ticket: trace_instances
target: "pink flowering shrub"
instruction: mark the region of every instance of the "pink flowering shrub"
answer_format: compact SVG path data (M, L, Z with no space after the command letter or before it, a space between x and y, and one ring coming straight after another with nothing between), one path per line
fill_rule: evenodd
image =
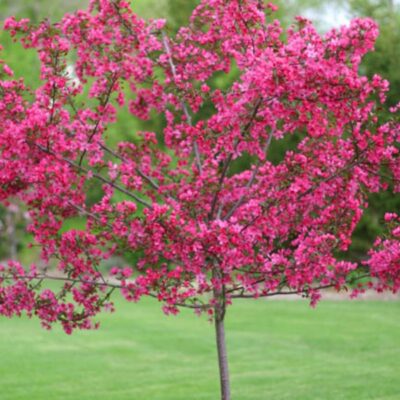
M33 26L26 20L7 19L4 27L28 49L36 49L41 62L41 86L33 91L2 61L0 71L0 199L5 205L17 198L29 211L31 222L28 229L41 249L42 261L58 260L59 275L52 276L32 266L28 271L14 261L0 267L0 314L10 317L24 312L39 317L46 328L59 320L68 334L75 328L93 328L92 318L104 308L111 308L110 295L117 288L128 301L137 301L143 296L153 296L163 303L165 313L176 313L181 305L223 320L226 306L236 298L258 298L284 293L299 293L310 297L313 304L319 299L321 288L332 287L340 290L364 277L358 292L366 287L395 291L400 289L400 219L392 213L387 217L388 237L378 239L367 260L359 265L336 257L348 249L355 228L367 206L367 194L389 189L400 192L399 123L394 116L392 121L380 123L378 112L389 83L376 75L371 81L358 73L363 55L372 50L379 30L371 19L358 19L321 37L309 21L300 17L286 33L272 17L275 6L254 0L203 0L193 14L188 27L182 27L176 37L169 37L163 20L146 21L133 14L126 0L92 0L88 10L65 16L59 23ZM134 118L147 119L156 113L166 117L163 132L129 132L132 139L109 148L106 134L122 108L127 108ZM271 143L297 133L302 138L295 150L287 152L279 164L269 161ZM98 267L106 258L131 253L139 255L136 265L122 265L112 268L110 277L103 276ZM239 70L240 76L225 92L209 85L210 79L218 73L229 73L233 67ZM64 222L78 215L86 217L86 230L63 230ZM65 281L60 294L39 286L45 278ZM251 160L251 168L236 173L233 166L245 156ZM94 203L87 199L94 186L100 187L101 195ZM74 59L74 78L68 73L70 60ZM211 110L205 119L203 108Z

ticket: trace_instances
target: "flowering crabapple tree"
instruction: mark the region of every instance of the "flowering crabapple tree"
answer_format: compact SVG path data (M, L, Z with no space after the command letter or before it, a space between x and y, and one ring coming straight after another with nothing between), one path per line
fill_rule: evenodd
M0 91L0 200L7 205L16 199L27 208L31 221L28 228L45 264L57 260L59 274L34 267L24 268L14 260L0 267L0 314L9 317L22 315L37 316L46 328L59 321L66 332L97 327L93 319L101 310L112 308L111 294L118 289L127 301L136 302L144 295L157 298L166 314L176 314L181 306L206 314L215 322L222 400L231 399L224 327L225 310L235 299L268 297L283 294L302 294L316 304L323 288L350 289L354 295L367 288L396 291L400 289L400 217L391 211L386 214L387 236L378 239L362 263L349 262L342 256L350 246L352 233L367 207L368 194L386 190L400 192L399 124L394 107L391 121L379 122L379 110L389 83L376 75L370 80L358 73L363 55L372 49L379 30L371 19L355 19L347 26L319 35L308 20L298 17L285 34L272 16L276 6L256 0L203 0L191 16L190 23L171 38L163 20L144 21L134 14L125 0L92 0L88 10L66 15L58 24L43 22L34 27L28 20L7 19L5 29L28 49L36 49L41 63L41 87L32 90L2 61ZM163 132L131 132L131 139L111 147L106 132L116 122L121 108L127 108L134 118L146 120L160 114L165 120ZM277 163L269 160L273 143L297 134L300 142ZM107 277L100 269L102 261L112 256L123 256L136 254L135 265L117 265ZM235 68L238 78L224 91L209 85L215 74L227 74ZM86 229L65 229L65 222L76 216L85 216ZM40 288L42 280L63 280L61 292ZM245 157L251 160L251 167L239 171L235 166ZM94 200L89 197L95 186L102 194ZM76 77L66 72L73 58Z

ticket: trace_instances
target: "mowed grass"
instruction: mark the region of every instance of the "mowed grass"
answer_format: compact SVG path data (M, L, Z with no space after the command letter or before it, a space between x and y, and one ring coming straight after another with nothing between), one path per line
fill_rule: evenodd
M186 311L177 317L165 317L156 302L147 300L134 305L117 300L117 313L102 316L102 325L99 331L80 332L68 337L58 329L48 332L41 329L37 321L24 319L0 319L0 400L193 400L218 400L219 392L213 327L204 319ZM326 400L355 399L400 400L400 302L322 302L314 311L304 301L244 301L236 303L229 309L227 319L227 335L234 400L322 399Z

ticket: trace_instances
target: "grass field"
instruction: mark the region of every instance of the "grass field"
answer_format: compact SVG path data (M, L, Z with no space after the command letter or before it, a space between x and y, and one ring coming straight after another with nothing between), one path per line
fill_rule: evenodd
M22 319L0 319L0 400L7 400L193 400L217 400L219 391L214 343L213 328L205 319L186 311L177 317L164 317L155 302L145 301L138 304L118 303L118 313L103 316L101 330L93 332L80 332L68 337L57 329L49 333L41 329L37 321ZM234 400L309 400L321 399L326 400L354 399L400 400L400 302L324 302L315 310L310 309L306 302L265 301L236 303L228 312L227 329Z

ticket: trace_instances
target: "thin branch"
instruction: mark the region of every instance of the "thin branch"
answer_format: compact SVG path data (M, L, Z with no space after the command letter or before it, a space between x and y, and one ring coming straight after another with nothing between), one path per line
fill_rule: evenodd
M255 119L260 108L263 102L263 98L260 98L257 102L250 119L244 128L242 135L246 134L249 130Z
M158 191L160 188L158 184L150 177L145 174L144 173L140 168L136 167L135 170L138 174L141 177L149 183L152 188ZM105 145L100 143L99 142L99 146L104 150L115 157L124 162L127 162L126 158L116 152Z
M177 81L177 74L176 67L173 61L172 53L169 45L167 36L164 31L162 34L164 48L167 54L169 63L174 80ZM193 145L196 162L196 164L200 174L202 173L202 164L199 149L196 140ZM184 100L181 100L181 106L185 115L188 124L192 126L192 119L190 114L189 109Z
M143 173L143 172L140 168L136 167L135 170L138 174L141 177L149 183L154 189L158 191L160 188L158 184L150 177ZM107 146L99 142L96 142L103 150L122 161L127 162L126 158ZM69 103L74 111L76 116L78 117L78 121L84 126L84 124L80 117L76 108L72 100L72 99L69 98ZM167 196L172 198L174 198L171 196Z
M231 152L227 158L224 164L223 170L222 170L218 184L218 187L213 197L211 208L209 215L209 220L212 220L217 204L219 195L222 189L223 183L226 177L231 163L233 158L233 152ZM255 106L249 121L244 128L241 134L243 136L247 133L254 121L257 115L259 109L264 99L260 98L257 102ZM239 139L235 139L234 150L235 152L239 143Z
M252 186L253 185L260 168L260 162L259 162L253 172L248 182L245 187L246 193L242 194L240 197L230 210L223 219L225 220L229 220L230 218L235 212L243 203L248 191ZM264 151L265 157L267 153L271 143L273 135L273 131L271 131L264 148Z
M310 291L329 289L328 288L336 287L338 285L335 283L331 283L333 284L322 285L314 287L305 288L301 290L285 291L279 291L257 295L258 298L272 297L282 295L282 296L291 295L306 294ZM231 296L232 299L237 299L241 298L243 299L254 298L256 294L243 293ZM367 273L356 278L350 279L345 282L345 284L352 284L362 279L369 277ZM244 289L241 287L234 290L237 291ZM262 280L265 281L266 279Z
M217 214L217 218L218 220L221 219L223 209L224 205L222 202L219 206Z
M105 287L113 289L127 289L126 285L121 284L123 283L116 283L115 279L114 281L106 280L102 281L83 279L76 279L62 276L58 276L43 274L32 277L24 276L16 276L8 277L1 274L0 277L1 280L5 280L15 278L28 281L35 280L42 281L47 280L65 282L69 282L74 284L78 284L80 283L92 285L96 287L105 288ZM212 307L207 304L192 304L176 303L175 306L193 309L197 309L206 310ZM147 293L146 295L153 298L158 299L157 295L153 293ZM127 281L125 282L129 284L131 282Z
M98 216L92 213L84 208L77 205L69 201L68 200L68 204L82 214L87 216L98 222L98 223L102 225L106 225L108 228L113 229L112 225L108 223L104 223Z
M350 170L359 164L364 163L362 157L359 161L354 160L344 168L327 177L322 179L317 182L310 188L306 191L300 194L299 195L296 200L299 200L311 193L318 188L321 184L326 183L346 172ZM250 227L261 215L256 215L241 229L241 233ZM261 205L263 212L267 209L265 205Z
M222 187L223 183L228 171L231 162L233 157L233 153L230 153L226 161L225 161L223 169L218 183L218 187L213 197L211 208L209 215L209 220L213 219L214 212L217 205L219 195L222 189Z
M119 19L123 26L126 28L130 35L136 38L137 36L134 31L133 31L131 26L127 23L126 19L124 19L121 13L121 11L118 5L118 4L115 3L115 1L111 1L111 3L115 9Z
M71 160L63 156L59 156L53 152L40 145L36 143L32 143L42 151L53 156L57 159L61 160L65 162L79 171L87 174L91 173L93 177L106 184L112 187L122 193L132 198L140 204L147 208L152 208L152 205L146 201L142 199L133 193L127 190L115 183L94 172L87 169L83 167Z
M114 86L117 80L116 74L111 78L111 82L108 89L105 97L103 101L99 102L101 107L105 107L108 103L110 99L112 92ZM97 121L88 139L88 145L92 140L94 136L95 136L100 125L101 120L102 118L102 114ZM81 166L83 162L85 156L87 152L86 148L82 153L79 160L78 165Z

